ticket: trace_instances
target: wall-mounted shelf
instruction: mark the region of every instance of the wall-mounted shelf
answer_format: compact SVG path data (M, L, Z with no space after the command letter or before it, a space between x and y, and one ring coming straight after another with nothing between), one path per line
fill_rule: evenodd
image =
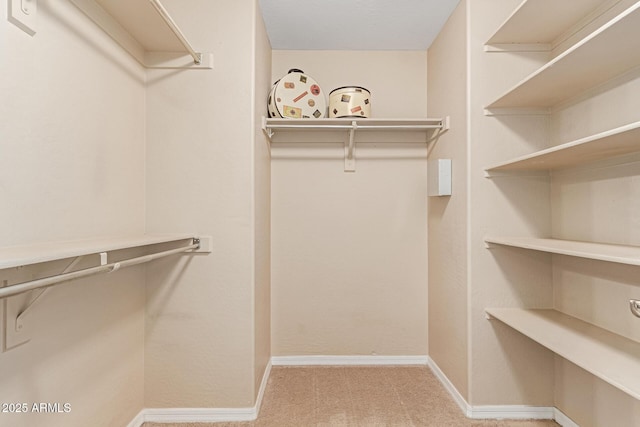
M486 308L486 312L492 317L497 319L592 374L635 398L640 400L640 376L638 372L640 364L640 343L608 331L554 310L544 309Z
M280 119L263 117L262 127L264 132L272 143L279 142L276 134L282 132L291 135L292 133L297 137L297 141L303 143L305 139L304 135L310 132L343 132L341 138L344 142L345 152L345 171L355 171L355 156L356 134L363 132L394 132L393 142L403 143L408 142L416 142L416 138L407 138L402 136L418 133L422 136L417 141L428 144L437 139L440 135L448 130L450 125L449 117L444 118L406 119L372 119L350 118L328 119ZM328 138L326 142L332 142Z
M192 239L194 235L180 234L173 235L149 235L125 236L97 239L57 242L53 242L0 248L0 270L9 268L25 266L34 264L87 255L157 244L175 242Z
M213 55L209 53L203 53L195 51L159 0L72 0L70 1L82 11L140 63L147 68L200 68L209 69L213 68Z
M552 107L570 99L594 87L626 72L640 65L640 38L631 36L640 25L640 1L606 23L545 65L527 77L493 102L486 106L486 114L502 114L505 109L534 108L546 112Z
M583 138L523 156L486 168L487 176L490 177L492 172L507 172L541 170L551 170L580 165L599 160L640 152L640 121L634 123Z
M539 251L551 253L598 260L616 263L640 266L640 247L634 246L606 244L566 240L522 237L485 237L485 244L495 244Z
M520 5L505 21L485 44L485 51L549 51L563 39L568 36L567 30L575 27L588 16L594 13L598 8L609 1L607 0L525 0Z
M52 286L103 273L111 273L126 267L145 263L168 256L187 253L211 253L212 240L210 236L199 237L183 235L156 235L126 236L101 239L55 242L0 248L0 270L26 266L58 260L71 260L60 273L9 285L8 280L4 280L4 286L0 286L0 299L4 309L3 336L0 340L0 352L5 352L29 342L31 336L24 330L25 319L42 297ZM162 243L180 243L180 246L144 254L144 255L112 262L108 260L110 252L126 249L160 244ZM88 254L92 256L83 267L78 267ZM27 300L19 296L29 293Z

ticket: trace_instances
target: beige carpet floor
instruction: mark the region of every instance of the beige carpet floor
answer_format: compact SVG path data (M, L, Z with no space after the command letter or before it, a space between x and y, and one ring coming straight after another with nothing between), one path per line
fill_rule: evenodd
M464 417L458 407L430 370L426 367L273 367L269 378L258 420L250 422L230 423L207 423L167 424L145 423L144 427L346 427L389 427L393 426L438 427L470 426L497 427L536 427L559 426L552 421L470 420Z

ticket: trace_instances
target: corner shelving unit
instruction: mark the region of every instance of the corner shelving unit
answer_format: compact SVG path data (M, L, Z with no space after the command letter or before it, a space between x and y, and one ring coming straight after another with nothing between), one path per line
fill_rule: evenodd
M200 68L209 69L213 68L213 55L209 53L202 53L194 50L159 0L70 0L75 5L110 36L124 49L146 68L183 68L196 69Z
M618 14L595 29L485 107L485 115L512 114L549 114L553 108L578 97L588 95L589 91L640 66L640 38L634 35L640 27L640 0L620 12L614 7L617 2L598 0L571 0L560 2L552 0L525 0L496 32L485 45L485 51L504 52L523 50L547 51L568 40L588 24L616 12ZM486 313L587 371L635 398L640 399L640 378L637 374L640 364L640 343L553 309L485 308ZM550 171L582 165L600 160L640 153L640 121L632 123L489 166L485 169L486 177L524 171ZM486 246L499 245L635 266L640 266L640 247L634 246L530 237L490 236L484 238ZM639 300L631 300L633 314L640 317Z
M487 308L486 313L516 330L606 382L637 399L640 399L640 377L637 370L640 365L640 343L613 333L557 311L549 309Z
M500 114L509 109L537 109L541 112L548 112L548 109L580 94L587 90L618 76L640 65L640 38L628 36L633 30L640 27L640 3L636 3L588 35L558 56L533 73L485 107L486 114Z
M442 118L398 119L350 118L318 119L297 119L269 118L263 117L262 128L271 143L279 142L275 133L284 132L296 136L296 140L302 143L310 132L344 132L342 138L345 149L345 171L355 171L355 157L356 133L365 132L394 132L394 138L390 142L404 143L409 142L416 142L415 133L419 134L419 142L428 144L436 140L440 135L448 130L450 126L449 117ZM329 138L323 137L325 141L330 142Z

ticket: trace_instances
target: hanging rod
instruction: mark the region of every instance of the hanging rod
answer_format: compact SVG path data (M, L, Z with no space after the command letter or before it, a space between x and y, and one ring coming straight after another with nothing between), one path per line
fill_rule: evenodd
M175 22L171 17L167 11L160 2L159 0L149 0L159 14L176 36L188 52L193 58L196 65L200 64L202 61L202 54L195 51L187 40L184 35Z
M359 130L419 130L438 129L442 129L443 125L362 125L358 123L357 128ZM317 125L295 124L288 125L286 124L282 124L272 125L268 124L265 126L269 129L304 129L323 130L330 129L349 130L353 128L352 124L338 125L321 124Z
M200 247L200 240L195 238L192 244L187 246L138 257L122 261L94 267L77 271L25 282L0 288L0 299L13 296L36 289L49 287L59 283L73 280L105 272L111 273L121 268L144 263L171 255L201 248Z

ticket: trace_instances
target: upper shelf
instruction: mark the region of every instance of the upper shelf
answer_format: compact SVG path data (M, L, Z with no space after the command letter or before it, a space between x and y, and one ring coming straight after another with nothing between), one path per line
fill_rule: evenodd
M319 131L338 133L339 141L344 142L345 150L345 172L355 172L355 133L363 131L394 132L393 138L387 141L400 143L413 142L428 143L435 140L451 126L449 117L444 118L404 119L341 118L327 119L299 119L269 118L263 117L262 127L270 142L274 142L276 131L296 132L296 142L304 142L298 138L300 132ZM331 142L335 141L325 136L322 142ZM399 134L395 132L403 131Z
M83 240L59 242L51 242L28 245L0 248L0 269L4 269L52 261L56 260L124 249L191 239L196 236L183 234L175 235L149 235L127 236L87 240Z
M296 131L300 132L313 131L386 131L419 131L429 135L435 132L447 130L450 126L448 117L444 119L438 118L410 119L388 119L354 118L314 119L288 119L264 118L263 123L263 129L271 140L275 134L275 131Z
M489 244L497 244L539 251L584 258L630 265L640 266L640 247L636 246L607 244L555 239L534 238L524 237L485 237L485 242Z
M140 63L147 68L212 68L213 60L211 53L196 52L191 46L159 0L70 0L73 3ZM199 62L195 59L199 57Z
M485 50L510 50L521 49L545 51L549 50L562 39L566 38L568 29L575 28L581 21L585 20L609 0L525 0L519 6L505 21L486 43Z
M567 50L527 77L493 102L486 106L489 114L492 109L515 108L532 108L547 109L576 96L585 91L624 73L640 65L640 37L633 36L640 26L640 2L637 2L584 38Z
M635 398L640 400L640 377L637 370L640 365L640 343L554 310L542 309L489 308L485 311L491 316L499 320L585 370Z
M507 161L487 168L485 172L510 171L545 170L550 170L573 166L622 155L640 152L640 121L614 129L553 147Z

